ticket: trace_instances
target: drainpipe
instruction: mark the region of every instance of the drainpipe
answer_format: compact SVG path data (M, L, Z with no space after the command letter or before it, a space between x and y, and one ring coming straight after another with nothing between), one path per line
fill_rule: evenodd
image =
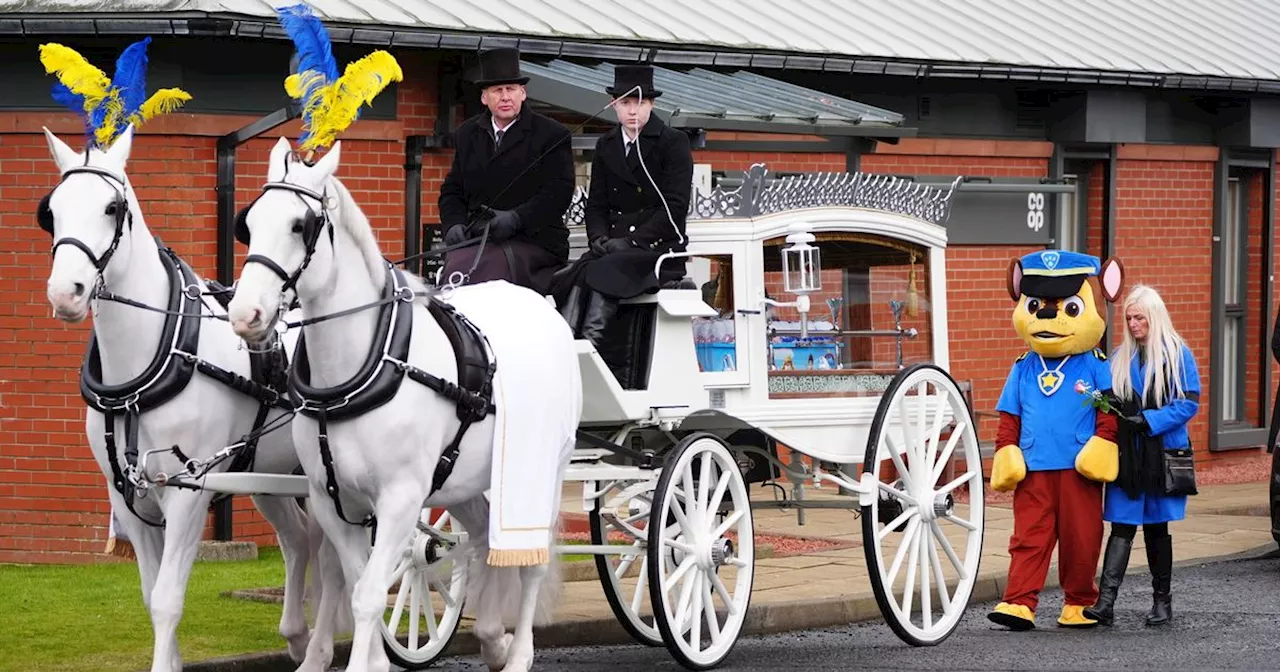
M405 210L404 251L406 257L422 252L427 241L422 240L423 227L421 221L422 191L422 160L424 151L427 146L429 138L424 135L412 135L406 137L404 166L405 172ZM424 263L422 259L407 269L420 274Z
M217 143L217 184L215 189L217 201L217 281L228 287L236 280L235 265L235 244L234 223L236 215L235 194L235 153L238 146L300 115L297 105L291 104L220 138ZM214 538L219 541L230 541L233 537L232 497L228 496L214 504Z

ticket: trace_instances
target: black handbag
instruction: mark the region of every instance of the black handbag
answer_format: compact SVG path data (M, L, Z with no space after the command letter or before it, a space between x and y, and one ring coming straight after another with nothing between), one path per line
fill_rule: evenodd
M1192 449L1188 448L1172 449L1163 451L1164 471L1164 489L1166 495L1194 495L1198 494L1195 478L1194 455Z

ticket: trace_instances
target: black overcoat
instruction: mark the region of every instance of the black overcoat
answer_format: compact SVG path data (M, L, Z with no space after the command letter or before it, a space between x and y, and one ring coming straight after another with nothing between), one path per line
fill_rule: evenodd
M685 272L685 262L681 257L664 262L659 280L653 273L659 255L672 251L680 252L686 249L680 238L685 235L687 214L693 179L693 159L689 138L684 132L672 129L654 114L639 134L639 148L643 166L636 162L629 166L625 154L621 127L616 127L598 139L593 160L588 201L585 207L585 223L588 240L600 238L622 238L633 242L635 248L597 258L594 252L585 255L587 262L581 276L589 288L617 298L628 298L654 290L665 282L682 278Z
M515 210L520 216L522 228L512 240L529 242L546 251L562 266L568 259L568 230L563 220L572 198L575 186L573 157L569 131L563 124L525 108L504 135L500 146L495 153L491 116L487 110L465 121L454 134L455 153L452 166L440 189L438 203L443 232L459 224L468 224L471 210L486 204L496 210ZM475 250L468 248L461 251L473 255Z

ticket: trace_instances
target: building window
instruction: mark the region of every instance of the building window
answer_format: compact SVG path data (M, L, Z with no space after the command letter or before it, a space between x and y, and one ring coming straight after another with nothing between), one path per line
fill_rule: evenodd
M1219 277L1223 287L1224 309L1222 356L1219 366L1223 376L1220 400L1221 421L1225 424L1244 422L1244 387L1246 362L1244 341L1245 335L1247 258L1245 252L1248 224L1245 190L1239 177L1230 177L1227 184L1226 214L1221 233L1222 255L1222 270Z
M1082 251L1085 243L1083 213L1087 210L1083 207L1087 194L1087 187L1073 174L1067 174L1062 176L1066 184L1074 185L1077 190L1073 193L1066 193L1059 196L1060 205L1059 230L1057 234L1060 250Z

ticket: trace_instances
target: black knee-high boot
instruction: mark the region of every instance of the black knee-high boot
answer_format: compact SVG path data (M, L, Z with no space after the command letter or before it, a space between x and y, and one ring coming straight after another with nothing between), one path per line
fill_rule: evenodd
M566 321L571 329L575 338L581 338L582 317L584 308L585 298L583 291L579 286L573 286L566 297L565 304L561 306L559 311Z
M1131 552L1132 539L1111 534L1108 539L1103 561L1098 601L1094 606L1084 609L1084 616L1096 620L1099 624L1109 626L1113 624L1114 616L1113 610L1118 591L1125 575Z
M1172 539L1170 535L1166 534L1159 537L1146 539L1146 551L1152 577L1153 597L1153 605L1146 619L1146 626L1159 626L1169 623L1172 615L1171 608Z

